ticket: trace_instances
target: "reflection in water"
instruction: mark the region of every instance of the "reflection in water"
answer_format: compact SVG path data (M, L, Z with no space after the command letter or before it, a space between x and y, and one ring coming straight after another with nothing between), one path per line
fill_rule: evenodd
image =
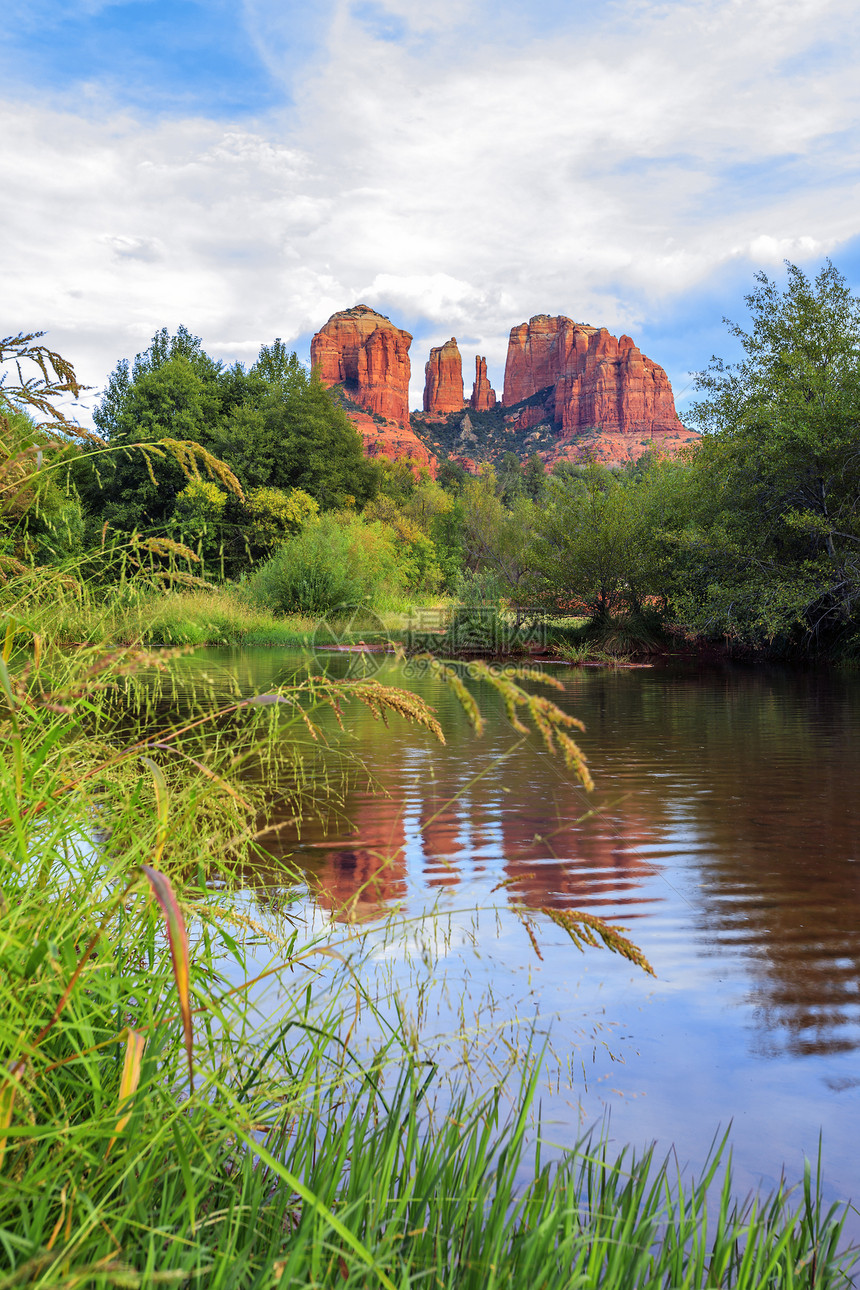
M625 907L625 918L633 913L626 906L651 903L659 897L654 891L646 895L641 890L643 880L654 877L656 868L643 859L640 848L653 840L650 826L643 816L625 806L609 808L601 804L601 794L593 805L571 787L567 792L557 792L554 802L543 807L532 798L513 797L503 823L505 870L507 877L515 881L510 891L529 908L551 907L557 909L585 908L601 911L603 906Z
M385 793L351 792L339 824L278 830L278 851L300 865L317 886L322 905L350 920L371 918L416 892L408 883L408 869L429 894L486 876L490 888L505 880L508 901L533 909L603 909L632 905L654 903L660 892L640 893L642 879L653 879L657 869L636 850L651 835L645 818L617 807L609 815L590 807L588 800L566 779L553 784L556 800L542 808L535 783L526 782L527 793L473 785L461 765L448 758L451 775L442 775L437 765L435 779L423 785L419 774L403 774L403 765L377 768ZM519 760L527 767L544 769L542 751L530 747ZM417 867L407 863L410 856L417 859Z
M356 708L350 726L356 751L376 777L380 793L352 790L334 827L281 832L275 852L290 856L319 887L320 899L336 916L367 920L404 901L412 908L467 885L470 897L486 900L490 890L505 881L503 898L531 908L584 909L637 922L637 939L648 938L649 919L666 900L672 907L658 921L663 933L684 939L696 956L715 956L746 974L760 1052L826 1053L852 1050L860 1043L860 842L860 736L855 718L859 689L852 679L749 670L673 673L655 670L626 673L567 671L568 693L562 700L582 720L598 790L590 798L534 743L521 744L488 693L480 696L490 722L482 740L474 739L452 696L428 677L408 682L439 708L449 744L439 748L426 733L398 723L386 726ZM284 665L268 660L269 676L253 669L244 655L245 684L260 689L275 682ZM404 683L392 664L381 675ZM659 963L659 942L647 951Z
M452 892L486 903L493 888L507 884L494 898L536 909L582 909L637 922L636 937L659 967L662 944L691 963L716 959L721 970L744 979L760 1054L839 1054L860 1045L860 736L858 679L763 670L601 672L569 669L558 673L569 683L561 702L586 723L585 748L599 789L587 796L537 743L522 741L508 725L491 692L478 692L489 726L476 740L450 692L429 677L405 679L395 664L385 663L379 679L410 685L437 707L449 743L439 747L426 732L395 721L386 726L357 705L350 712L352 747L377 780L377 793L354 786L336 820L295 831L284 826L269 846L274 856L288 856L318 887L321 901L335 916L366 921L404 902L413 911ZM302 666L299 657L272 650L198 655L192 666L245 693L267 690Z
M668 840L678 836L679 823L695 835L695 932L699 950L726 960L743 956L762 1052L827 1053L854 1050L860 1042L860 886L858 829L860 810L860 736L856 718L860 691L854 679L774 672L732 671L703 677L650 676L644 685L620 687L605 681L594 688L601 718L589 726L599 741L624 725L632 732L633 760L623 769L615 752L604 754L609 772L628 785ZM655 784L647 785L648 770L660 776Z

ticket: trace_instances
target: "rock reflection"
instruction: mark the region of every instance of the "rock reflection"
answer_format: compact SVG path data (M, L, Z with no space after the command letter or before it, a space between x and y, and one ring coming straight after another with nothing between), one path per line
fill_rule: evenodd
M393 797L373 797L357 792L349 799L345 813L352 827L325 831L319 826L302 832L302 840L282 834L281 845L290 844L294 860L298 861L321 905L340 921L363 922L381 917L404 900L407 894L406 847L402 802Z
M558 910L580 908L606 912L604 908L652 903L658 896L653 892L646 894L641 890L643 882L654 877L657 868L644 859L640 849L653 840L655 829L641 814L603 807L598 802L583 812L586 801L569 801L568 810L580 812L573 818L562 818L556 801L554 815L536 805L512 802L503 819L505 876L514 880L509 891L521 902L531 908L551 907Z
M485 876L484 891L505 880L508 901L531 908L613 910L621 906L652 903L660 894L640 891L643 881L653 878L657 869L636 850L655 832L642 816L613 809L611 815L583 812L583 802L569 791L566 819L557 794L553 817L536 805L534 793L528 806L516 796L500 793L463 794L463 784L441 780L438 774L430 794L419 797L415 784L388 784L388 796L350 795L342 813L353 827L305 827L300 838L288 831L280 834L279 849L298 863L318 893L320 903L338 917L363 920L379 916L422 888L431 896ZM406 857L414 858L410 873Z

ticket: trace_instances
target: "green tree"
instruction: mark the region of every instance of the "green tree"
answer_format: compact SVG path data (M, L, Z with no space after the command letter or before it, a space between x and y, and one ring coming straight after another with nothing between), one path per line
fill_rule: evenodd
M181 327L173 337L163 327L133 363L119 362L93 418L113 451L81 466L77 479L96 528L105 523L124 531L169 532L189 518L175 513L190 476L182 455L158 445L165 440L199 444L213 477L217 478L216 458L230 466L246 492L270 488L289 495L298 489L324 509L365 503L378 489L378 467L364 457L361 438L329 393L280 340L262 348L255 364L247 371L239 363L227 369L206 354L199 339ZM228 499L219 522L219 545L234 570L246 562L260 538L259 525L249 534L248 525L255 523L237 493ZM207 534L212 534L213 516L207 520Z
M534 543L538 517L535 505L521 493L516 496L511 506L507 508L499 494L498 480L492 468L487 468L480 475L467 481L463 489L463 545L471 568L492 571L503 593L517 612L518 623L522 611L533 602L534 568L531 549Z
M223 521L229 495L212 480L200 478L192 478L177 496L174 517L175 534L182 543L197 551L203 560L209 562L219 557L223 546Z
M225 379L231 390L230 406L213 439L213 448L248 486L267 486L285 490L300 488L314 498L322 509L336 509L356 502L360 506L376 494L379 484L379 467L364 456L361 436L315 374L307 372L294 353L288 353L282 342L276 341L273 346L262 348L259 359L244 378L234 370Z
M545 464L537 452L533 452L529 457L524 465L522 475L522 483L525 494L535 503L541 503L545 497L547 476Z
M693 470L694 503L687 526L674 536L678 564L683 572L673 597L678 610L697 628L773 648L831 648L857 639L860 604L860 302L829 260L812 281L791 263L784 289L761 272L756 275L757 288L745 298L752 319L748 329L729 323L730 332L740 341L745 356L734 366L715 358L696 384L704 396L692 409L693 420L705 433Z
M277 548L271 557L253 573L249 583L250 596L274 612L295 612L315 615L350 606L381 607L389 596L398 593L402 585L402 572L393 532L379 521L367 522L359 515L327 513Z
M507 450L503 455L497 470L497 489L503 505L510 508L517 499L524 495L522 463L517 455Z
M56 401L69 396L76 399L83 389L69 361L40 343L43 332L0 338L0 407L0 580L11 570L21 571L25 564L54 563L80 550L83 527L78 495L70 483L68 463L93 436L69 420ZM47 420L36 422L38 413Z
M154 532L165 531L176 507L177 499L190 480L177 455L153 445L165 438L180 442L195 442L211 452L214 430L221 413L221 365L203 352L201 340L181 326L173 337L165 327L155 334L148 348L136 356L133 365L122 359L112 373L102 399L93 411L93 420L111 451L83 459L74 476L96 529L106 522L112 527L125 532L141 529Z
M590 464L580 472L552 476L545 508L537 510L537 538L531 550L531 567L540 581L542 597L549 608L568 613L583 609L595 620L607 622L614 613L638 613L654 588L653 546L650 538L655 517L645 485L624 479L601 465Z
M250 490L247 496L246 507L252 518L250 537L253 544L262 551L268 551L300 532L305 525L315 521L320 509L315 499L301 489L284 490L273 488L259 487Z
M455 495L459 494L469 477L469 474L460 462L447 458L440 462L437 473L437 483L448 492Z

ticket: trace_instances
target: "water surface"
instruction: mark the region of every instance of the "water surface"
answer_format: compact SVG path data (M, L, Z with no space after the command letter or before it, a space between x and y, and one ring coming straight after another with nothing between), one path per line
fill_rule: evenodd
M582 740L598 788L587 795L537 738L521 739L487 686L476 688L488 725L476 738L450 690L393 662L383 663L378 679L417 690L438 709L447 744L395 717L386 727L362 710L350 710L350 741L379 782L373 793L362 782L349 791L341 818L281 832L272 849L292 858L319 888L322 907L373 929L395 905L411 916L433 906L444 930L437 972L446 976L445 998L432 1020L441 1035L459 1014L503 1038L506 1021L536 1022L551 1044L541 1110L556 1142L573 1144L585 1125L607 1117L613 1140L676 1149L680 1164L701 1165L714 1134L730 1126L739 1187L799 1176L804 1155L815 1156L821 1134L828 1198L860 1197L854 1126L860 1091L860 679L842 676L732 667L704 670L555 668L567 687L558 701L587 725ZM602 950L581 955L544 911L580 909L621 922L655 967L656 981ZM245 693L266 691L301 667L300 657L276 650L220 651L197 654L192 665L237 682ZM538 958L514 906L526 911L543 958Z

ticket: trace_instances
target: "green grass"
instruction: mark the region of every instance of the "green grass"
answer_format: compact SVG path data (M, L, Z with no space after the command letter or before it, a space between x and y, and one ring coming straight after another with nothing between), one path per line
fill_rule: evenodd
M217 645L278 646L294 648L306 647L315 630L315 620L297 615L277 616L247 602L236 588L221 588L210 591L176 591L163 595L149 595L139 603L119 612L114 608L111 622L106 624L109 638L123 644L140 641L149 645Z
M10 620L0 665L0 736L8 753L0 765L0 968L5 990L0 1026L0 1290L15 1286L85 1287L179 1285L207 1287L559 1287L818 1287L846 1285L853 1259L840 1251L842 1216L824 1209L810 1172L797 1192L735 1205L729 1172L716 1157L700 1179L679 1181L649 1158L609 1157L597 1141L546 1164L528 1075L475 1095L445 1079L408 1026L391 1028L367 984L360 929L308 933L285 871L277 904L255 905L243 884L269 804L298 815L338 798L354 766L314 729L317 705L356 703L434 727L432 715L415 696L367 682L294 682L260 703L240 700L219 708L201 685L192 711L159 717L180 665L169 655L94 650L13 652L25 630ZM281 985L275 1010L258 999L261 955ZM548 710L515 703L526 721Z
M40 569L15 581L4 589L3 601L14 605L23 643L35 633L61 646L97 645L106 642L116 645L171 646L214 646L218 645L277 646L299 649L310 647L320 619L308 616L271 612L251 598L242 584L202 587L153 587L145 578L101 586L60 570ZM378 611L369 613L370 624L398 641L425 606L404 594L385 598ZM363 638L368 628L367 621L356 622L355 631L344 630L344 640ZM430 608L443 612L452 605L448 598L436 596Z
M7 600L19 593L14 616L22 629L22 639L35 632L59 645L72 646L100 644L162 646L185 645L274 645L299 648L306 646L315 629L315 621L295 615L279 617L250 602L241 588L233 585L209 588L155 588L141 581L101 587L58 572L42 570L40 579L20 580L24 585L7 590Z

